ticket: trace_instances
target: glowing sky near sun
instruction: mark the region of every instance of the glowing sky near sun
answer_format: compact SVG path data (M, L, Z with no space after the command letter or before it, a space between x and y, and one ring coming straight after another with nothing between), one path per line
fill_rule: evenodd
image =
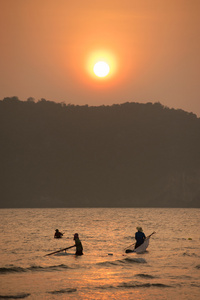
M31 96L37 100L43 98L54 101L85 105L99 105L103 104L110 105L129 101L143 102L160 102L167 106L192 111L200 116L200 87L199 83L200 73L200 44L199 40L200 30L199 12L200 8L200 0L153 0L149 1L123 0L80 0L74 1L58 0L0 0L0 37L1 41L0 56L0 99L9 96L18 96L22 101ZM105 77L96 76L94 72L94 65L99 61L103 61L109 65L109 73Z

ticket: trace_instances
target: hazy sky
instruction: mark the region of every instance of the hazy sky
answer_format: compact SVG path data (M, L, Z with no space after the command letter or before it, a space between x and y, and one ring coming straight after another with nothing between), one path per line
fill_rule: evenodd
M36 99L44 98L52 101L83 105L111 105L115 103L134 102L159 102L169 107L180 108L200 115L200 0L57 0L0 0L0 99L9 96L17 96L22 100L26 100L30 96ZM110 72L107 77L99 78L93 74L93 64L99 60L105 60L110 65Z

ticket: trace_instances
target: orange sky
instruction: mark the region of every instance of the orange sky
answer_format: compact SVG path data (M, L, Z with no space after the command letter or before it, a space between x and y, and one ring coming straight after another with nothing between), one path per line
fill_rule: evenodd
M78 0L74 1L64 0L0 0L0 38L1 42L0 53L0 99L9 96L17 96L22 100L26 100L30 96L36 99L44 98L52 101L83 105L109 105L131 101L144 103L149 102L160 102L164 105L193 112L200 116L200 61L199 57L200 49L200 22L199 18L200 6L200 0ZM100 80L92 74L91 65L98 56L105 58L110 62L111 71L108 77Z

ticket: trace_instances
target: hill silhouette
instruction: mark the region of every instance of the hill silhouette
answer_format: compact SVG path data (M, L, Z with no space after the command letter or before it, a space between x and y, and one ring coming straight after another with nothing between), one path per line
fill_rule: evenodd
M0 133L1 145L0 149L1 169L0 175L1 185L0 195L1 199L0 207L162 207L200 207L200 119L193 114L181 110L170 109L158 103L152 104L126 103L109 106L78 106L62 103L57 103L43 99L36 102L31 98L21 102L17 97L7 97L0 101Z

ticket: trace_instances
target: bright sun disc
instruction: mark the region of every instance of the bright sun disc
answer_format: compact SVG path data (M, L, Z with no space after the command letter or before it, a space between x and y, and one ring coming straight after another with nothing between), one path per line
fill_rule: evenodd
M109 65L105 62L104 61L100 61L98 62L94 65L94 66L93 70L96 76L100 77L104 77L107 76L110 70L110 69Z

